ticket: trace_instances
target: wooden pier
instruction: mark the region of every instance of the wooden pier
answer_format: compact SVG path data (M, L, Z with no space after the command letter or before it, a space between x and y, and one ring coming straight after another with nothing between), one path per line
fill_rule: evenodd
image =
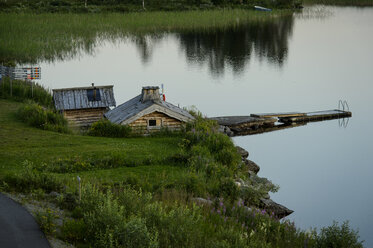
M226 116L222 117L213 117L208 119L216 120L217 121L219 125L227 127L233 132L236 133L244 132L248 130L257 130L257 129L265 127L265 128L274 127L274 126L277 121L277 119L268 117L265 118L248 116Z
M352 116L352 113L348 111L338 110L328 110L326 111L321 111L306 113L304 115L296 116L283 116L278 118L280 122L284 123L299 122L305 122L320 121L334 119L344 118L348 118Z
M218 124L226 128L230 129L234 136L239 135L249 135L275 131L288 128L304 125L308 122L311 122L327 120L343 118L348 118L352 116L352 112L341 110L328 110L326 111L321 111L305 113L299 112L275 113L270 113L252 114L249 116L233 116L213 117L208 119L216 120Z

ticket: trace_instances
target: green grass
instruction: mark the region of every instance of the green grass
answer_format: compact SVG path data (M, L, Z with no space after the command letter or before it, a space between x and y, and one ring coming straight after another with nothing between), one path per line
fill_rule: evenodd
M215 29L233 28L238 25L248 22L257 22L270 21L282 15L290 15L291 11L274 11L270 13L264 13L250 10L230 9L222 9L224 10L172 12L150 12L122 14L118 13L100 14L28 14L0 13L0 62L14 61L20 63L36 63L45 60L51 61L73 57L80 51L91 53L98 43L104 40L112 40L134 36L142 36L146 34L180 31L207 31Z
M16 172L22 170L22 162L28 160L36 164L45 163L49 163L59 159L79 157L84 158L94 156L100 157L109 154L123 154L129 160L140 165L148 158L152 158L156 161L162 161L178 152L178 143L181 141L177 138L128 138L124 139L118 138L109 138L95 137L55 133L57 132L46 131L30 127L18 120L15 113L22 103L14 102L0 99L0 175ZM79 174L94 178L98 178L103 181L120 181L132 174L137 176L144 175L149 175L149 180L157 180L155 176L166 177L175 175L176 179L180 177L179 172L184 169L176 167L166 176L163 174L168 171L169 164L159 164L154 171L152 166L128 167L111 170L92 171Z

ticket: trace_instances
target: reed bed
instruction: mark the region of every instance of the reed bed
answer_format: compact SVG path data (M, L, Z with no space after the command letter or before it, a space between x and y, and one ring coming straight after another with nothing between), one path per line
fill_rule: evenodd
M35 63L44 60L50 61L69 58L75 56L81 52L92 53L94 48L102 41L120 39L128 37L154 33L189 31L195 31L231 28L247 22L259 22L270 21L280 16L292 14L290 11L274 11L270 13L265 13L246 10L232 9L226 10L199 11L173 12L152 12L120 14L121 13L99 14L27 14L4 13L0 14L0 57L0 62L14 61L18 63Z
M308 5L311 4L333 5L340 6L358 6L362 7L367 6L373 6L373 0L303 0L303 3Z

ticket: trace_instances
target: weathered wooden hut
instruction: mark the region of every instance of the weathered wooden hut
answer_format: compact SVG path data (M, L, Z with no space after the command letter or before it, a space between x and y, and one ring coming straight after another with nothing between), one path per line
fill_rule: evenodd
M124 125L129 125L135 132L148 133L160 130L163 127L172 130L179 130L185 123L193 120L194 118L189 112L163 100L160 95L159 91L159 87L150 86L146 87L143 87L141 94L120 105L104 114L107 119L114 123Z
M73 124L79 127L88 127L93 123L103 118L104 113L110 110L110 107L116 107L113 90L113 85L105 86L94 86L93 83L91 87L82 87L58 89L53 89L53 97L56 109L60 111L64 114L65 118Z

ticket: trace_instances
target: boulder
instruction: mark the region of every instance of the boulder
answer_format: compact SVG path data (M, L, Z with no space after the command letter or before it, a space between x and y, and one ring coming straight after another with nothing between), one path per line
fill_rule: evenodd
M230 137L234 136L234 134L231 129L227 126L219 125L219 127L218 131L227 135Z
M264 209L269 213L273 212L276 217L280 219L285 217L289 215L295 211L289 209L282 205L277 203L270 199L261 198L260 201L260 208L263 209Z
M243 161L246 166L248 167L248 171L250 172L251 171L255 173L256 175L259 172L260 168L256 163L250 160L246 159L243 160Z
M236 146L238 153L240 154L243 159L245 159L249 156L249 152L243 148L239 146Z

